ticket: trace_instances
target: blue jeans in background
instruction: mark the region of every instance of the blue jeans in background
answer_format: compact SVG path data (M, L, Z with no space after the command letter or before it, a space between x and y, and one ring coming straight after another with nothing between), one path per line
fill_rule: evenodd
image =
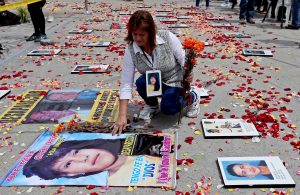
M196 0L196 7L199 7L200 1L201 0ZM206 0L206 7L209 7L209 0ZM229 1L230 0L228 0L228 1Z
M181 107L182 97L180 94L182 88L176 87L171 87L163 84L162 87L162 93L161 108L161 112L168 115L173 115L179 112ZM146 104L150 106L154 106L158 105L158 98L156 97L147 97L146 86L146 74L142 75L136 80L136 84L137 90L139 94L144 100Z
M292 25L296 27L300 27L300 0L292 0Z
M253 18L254 16L255 10L255 6L256 0L241 0L240 5L240 14L239 18L241 19L245 19L248 20Z

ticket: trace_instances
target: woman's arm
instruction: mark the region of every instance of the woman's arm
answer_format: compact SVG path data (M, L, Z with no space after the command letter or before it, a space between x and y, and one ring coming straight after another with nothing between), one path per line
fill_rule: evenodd
M127 122L127 114L128 104L129 100L127 99L120 99L119 106L119 113L118 118L114 125L113 126L112 135L123 133L122 132L125 128L126 130Z
M122 133L122 131L126 128L127 124L127 112L129 99L133 98L132 97L132 87L134 79L134 75L135 67L132 60L130 52L128 48L126 48L124 58L124 62L122 68L121 77L120 94L119 109L119 113L118 118L115 123L112 127L112 133L113 135Z

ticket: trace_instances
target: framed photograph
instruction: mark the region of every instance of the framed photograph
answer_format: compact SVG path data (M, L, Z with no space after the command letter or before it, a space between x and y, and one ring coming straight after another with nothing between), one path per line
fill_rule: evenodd
M138 8L151 8L153 6L149 5L139 5Z
M224 20L225 18L221 16L217 17L206 17L206 20Z
M33 50L26 55L30 56L50 56L59 54L62 50L60 49L41 49L37 50Z
M168 3L162 3L161 6L167 6L165 7L169 6L172 6L172 4Z
M251 36L241 33L237 32L238 33L224 33L224 35L228 37L239 38L250 38Z
M96 42L89 41L85 42L83 46L86 47L108 47L110 44L110 42L106 42L98 41Z
M178 21L178 19L174 18L163 18L165 19L160 19L160 22L164 22L173 23Z
M110 9L112 10L110 11L127 11L128 9L124 7L115 7Z
M251 136L259 136L259 134L255 127L253 123L248 123L245 121L241 119L202 119L202 125L204 133L205 138L227 137L232 137Z
M0 90L0 100L10 93L12 91L8 90Z
M120 12L119 15L130 15L134 14L130 11L126 11L128 12Z
M185 24L171 24L166 26L169 28L189 28L189 25Z
M94 31L91 29L85 30L81 29L74 29L70 31L69 30L69 34L90 34Z
M210 25L213 27L232 27L234 26L229 23L214 23Z
M158 13L160 14L156 14L155 17L168 17L168 14L166 13Z
M162 95L162 88L161 75L161 71L159 70L153 70L151 71L146 71L146 83L147 93L147 97L158 96Z
M161 10L156 10L156 12L172 12L172 9L159 9Z
M71 74L77 74L82 73L89 74L87 73L92 74L99 73L103 73L107 72L107 71L109 67L109 65L77 65L71 72Z
M179 7L182 9L193 9L193 6L187 5Z
M194 17L192 16L187 16L183 15L181 16L177 16L177 19L192 19Z
M273 186L286 186L294 187L295 183L285 167L279 157L275 156L263 156L261 157L221 157L217 160L221 173L225 187L235 187L245 186L250 187Z
M273 54L271 50L267 50L251 49L243 49L243 55L248 56L273 56Z

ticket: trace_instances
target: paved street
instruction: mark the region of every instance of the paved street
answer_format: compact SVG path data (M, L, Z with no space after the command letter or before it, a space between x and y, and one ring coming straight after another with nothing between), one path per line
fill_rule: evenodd
M165 194L186 193L195 194L199 193L215 195L254 195L278 193L294 195L300 194L300 137L299 133L300 121L300 31L281 29L280 24L270 19L261 24L263 15L259 14L255 16L256 24L240 25L238 16L239 10L238 6L234 9L219 6L224 1L212 1L209 9L205 10L204 2L200 2L203 14L193 15L193 19L181 20L177 23L189 24L190 28L181 28L178 36L182 42L187 37L193 37L213 44L206 47L197 60L197 65L194 69L194 84L205 86L209 91L209 97L202 99L200 103L201 111L198 118L182 118L182 125L177 125L178 116L169 116L160 114L151 121L149 130L161 130L166 133L178 129L180 149L178 151L178 159L191 159L194 163L184 163L177 165L178 174L177 186L174 191L165 189L146 187L129 188L125 187L113 187L88 189L84 186L3 187L0 188L0 195L27 194L89 194L93 193L118 194ZM51 13L54 17L54 21L46 24L46 32L48 37L56 43L57 48L62 49L62 53L56 56L28 57L27 53L34 49L42 48L41 44L25 41L25 36L30 36L34 31L31 23L20 24L16 26L0 27L0 43L7 48L0 57L0 88L7 87L12 91L6 98L0 100L0 113L4 112L24 91L38 89L114 89L119 88L120 73L123 60L123 53L125 44L126 29L111 30L110 26L113 21L120 21L119 12L112 12L109 6L114 7L127 7L129 11L136 11L140 1L127 1L115 0L105 1L95 0L88 6L92 14L84 14L84 4L77 0L48 1L43 11L47 17ZM234 157L250 156L279 156L297 185L295 188L260 187L256 188L224 188L221 175L216 162L218 157ZM267 127L260 131L261 136L258 142L246 137L236 138L204 139L201 123L201 118L239 118L246 117L247 109L258 114L266 113L276 118L279 125L279 131L275 133L270 122L266 122ZM10 125L0 124L0 174L1 178L8 172L24 150L48 127L53 130L54 124L34 124ZM194 5L194 1L145 0L144 3L153 7L147 9L155 15L155 10L164 8L161 3L170 3L174 14L183 15L192 10L181 7ZM96 64L94 63L111 64L111 72L104 74L71 74L71 70L78 64ZM82 46L83 42L92 39L115 42L114 49L108 50L102 47L91 48ZM273 53L273 57L247 57L242 55L242 49L270 49ZM129 105L131 117L142 108L140 96L134 91L134 98ZM234 27L212 27L213 20L205 20L207 16L225 17L224 23L230 23ZM95 29L91 35L71 35L67 31L84 26L89 29ZM249 38L228 38L222 34L227 32L239 32L252 36ZM157 17L156 22L159 29L167 29L166 24L161 23ZM86 22L94 16L104 21L98 22ZM264 109L255 109L259 105L265 105ZM291 142L298 142L298 146L292 145Z

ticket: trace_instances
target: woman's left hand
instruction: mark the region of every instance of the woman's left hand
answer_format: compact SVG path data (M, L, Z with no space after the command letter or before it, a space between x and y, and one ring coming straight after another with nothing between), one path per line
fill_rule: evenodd
M185 79L186 82L191 83L193 82L193 73L192 72L188 75L187 76Z

